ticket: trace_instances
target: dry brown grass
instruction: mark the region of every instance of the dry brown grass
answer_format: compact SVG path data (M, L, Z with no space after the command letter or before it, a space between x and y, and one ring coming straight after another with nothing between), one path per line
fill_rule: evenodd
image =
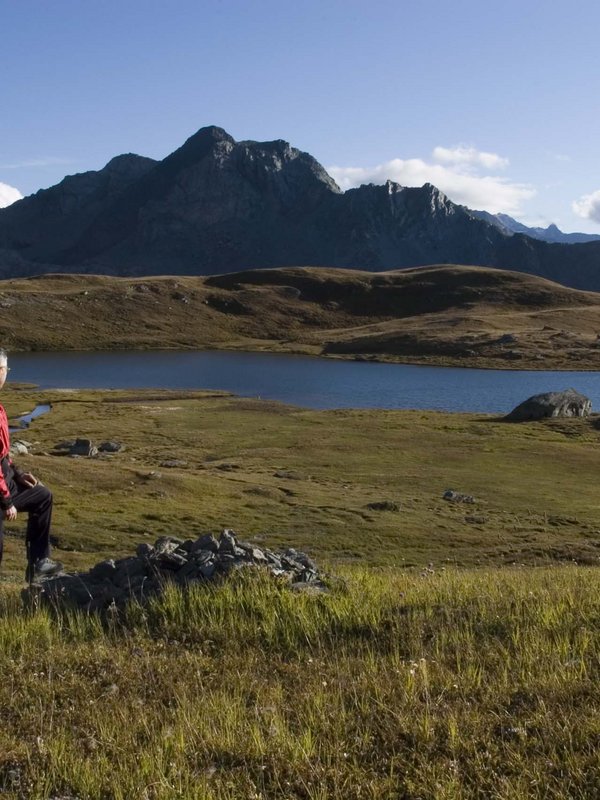
M0 282L0 301L3 311L0 326L0 340L7 349L57 350L161 348L218 348L327 354L339 357L368 357L406 362L508 368L599 369L600 300L597 294L572 290L537 277L486 268L442 266L382 273L308 268L255 271L215 277L118 278L98 276L49 276ZM508 334L513 340L497 341Z

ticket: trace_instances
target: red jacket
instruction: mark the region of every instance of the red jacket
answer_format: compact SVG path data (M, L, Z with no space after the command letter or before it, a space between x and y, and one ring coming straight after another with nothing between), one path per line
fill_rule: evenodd
M0 404L0 458L1 462L0 477L0 509L8 509L12 504L11 497L6 478L7 478L6 472L8 467L12 467L12 461L9 456L10 442L10 436L7 416L4 407Z

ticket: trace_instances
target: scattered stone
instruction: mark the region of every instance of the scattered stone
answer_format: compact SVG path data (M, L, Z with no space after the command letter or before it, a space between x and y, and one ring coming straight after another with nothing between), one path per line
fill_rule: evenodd
M506 333L501 336L492 343L502 346L509 344L516 344L518 341L518 337L514 334Z
M443 499L450 502L457 503L461 503L474 504L475 500L473 496L457 492L451 489L447 489L443 495Z
M304 476L296 471L288 470L277 470L274 474L275 477L280 478L292 480L303 480Z
M550 392L536 395L529 398L512 410L504 419L510 421L530 421L558 417L584 417L590 414L592 405L590 399L571 388L561 392Z
M217 552L219 549L219 543L212 534L207 533L201 536L192 544L191 551L192 553L200 550L205 550L211 552Z
M98 452L116 453L124 449L123 443L112 441L106 441L98 445Z
M374 502L368 503L366 507L371 510L378 511L385 511L398 512L400 509L399 505L395 502L391 501L376 501Z
M53 455L67 455L77 457L94 457L98 455L98 449L89 438L78 438L74 440L59 442L54 448Z
M116 567L114 559L109 559L96 564L90 571L90 573L93 577L101 579L107 577L112 577L115 573Z
M70 449L70 455L79 456L90 457L97 456L98 450L91 440L86 438L77 438L74 444Z
M188 462L184 460L178 459L168 459L160 462L159 466L166 468L184 468L188 466Z
M282 555L282 559L292 559L295 563L300 565L311 571L316 572L317 568L315 562L307 556L307 555L292 548L288 548Z
M132 599L142 602L161 593L166 584L174 583L182 587L208 581L240 569L252 568L265 570L274 577L285 580L293 590L319 593L327 590L314 562L305 554L290 547L280 554L239 542L233 530L225 529L217 540L210 534L204 534L195 541L162 535L153 546L143 543L137 546L136 555L117 560L109 559L98 563L87 572L52 576L25 589L21 595L28 606L45 603L55 608L76 607L89 611L116 611Z
M10 456L13 457L21 455L26 455L30 452L27 445L24 441L18 440L11 442L9 453Z

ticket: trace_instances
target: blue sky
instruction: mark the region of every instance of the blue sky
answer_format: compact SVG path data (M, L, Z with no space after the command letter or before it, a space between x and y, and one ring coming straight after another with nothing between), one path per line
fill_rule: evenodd
M201 126L217 123L237 139L284 139L315 156L344 187L392 178L406 185L437 184L456 202L493 211L504 211L530 224L558 223L562 229L600 233L600 103L598 99L600 5L596 2L547 3L508 0L502 4L468 0L418 2L265 1L120 0L0 0L3 66L0 87L0 201L4 203L60 181L64 175L102 167L111 157L127 151L162 159Z

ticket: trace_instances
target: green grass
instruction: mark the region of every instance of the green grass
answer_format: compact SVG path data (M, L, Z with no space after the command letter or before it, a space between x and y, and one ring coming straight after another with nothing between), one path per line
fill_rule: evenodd
M389 570L346 568L329 596L297 596L270 580L248 577L184 595L172 591L148 609L133 608L125 618L101 627L96 617L73 615L56 619L41 611L24 617L11 594L4 594L0 616L0 663L6 679L0 684L3 723L0 735L0 783L9 797L46 798L60 792L83 798L453 798L589 798L598 794L597 743L600 735L597 687L600 653L598 577L596 571L579 567L534 570L510 569L429 573L426 577Z
M132 607L118 619L23 610L19 595L24 564L22 517L8 527L0 602L0 787L7 798L164 799L232 800L236 798L459 800L586 799L600 795L598 779L600 630L599 572L586 565L597 565L600 540L597 489L593 480L600 466L598 419L510 425L488 416L395 411L309 411L276 404L201 393L111 392L45 392L7 386L1 399L11 415L31 409L37 402L52 401L53 411L37 420L23 436L34 444L31 455L18 460L45 481L55 493L55 554L71 569L86 568L103 557L130 554L137 543L166 534L193 535L227 526L259 544L305 548L331 576L330 595L300 596L264 576L249 576L181 594L172 589L148 608ZM102 459L73 459L49 455L54 443L78 436L123 441L125 451ZM441 500L446 487L476 496L475 505L454 505ZM371 511L368 502L397 502L400 511ZM159 466L170 457L188 464L176 470Z
M600 431L595 420L561 420L527 424L508 424L489 416L412 411L310 411L274 403L198 394L136 392L72 393L19 391L13 388L3 392L4 404L13 415L47 399L53 403L52 412L36 420L24 437L34 443L32 455L18 460L50 486L57 498L54 525L65 562L74 569L109 555L130 553L139 541L167 533L189 536L230 526L244 537L273 546L295 546L337 563L358 559L371 565L424 566L431 561L456 565L536 563L571 560L595 565L598 560L600 502L593 476L600 472ZM116 438L127 446L122 453L96 460L48 456L56 442L82 435L97 441ZM22 573L21 521L9 526L5 575ZM447 487L476 497L475 505L453 505L441 499ZM400 511L373 511L368 504L384 501L396 502ZM161 463L176 458L188 464L181 468L162 467Z

